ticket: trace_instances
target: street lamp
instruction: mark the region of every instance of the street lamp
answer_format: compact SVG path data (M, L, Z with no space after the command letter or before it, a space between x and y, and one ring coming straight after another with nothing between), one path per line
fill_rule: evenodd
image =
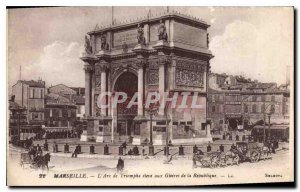
M158 107L156 106L149 106L149 108L145 109L150 116L150 136L149 151L149 156L153 156L154 154L153 139L153 135L152 120L153 115L156 115L158 111Z
M274 105L271 105L271 108L269 113L268 114L269 125L268 128L269 132L268 130L268 140L270 143L270 139L271 127L271 123L270 122L271 116L274 112L275 110Z
M270 120L271 116L275 111L274 105L273 104L269 104L266 108L264 105L264 130L263 128L264 132L263 138L263 142L265 145L266 135L266 115L268 115L269 124L268 127L268 140L270 140L270 128L271 130L270 125ZM270 112L268 113L266 113L266 110L271 106Z

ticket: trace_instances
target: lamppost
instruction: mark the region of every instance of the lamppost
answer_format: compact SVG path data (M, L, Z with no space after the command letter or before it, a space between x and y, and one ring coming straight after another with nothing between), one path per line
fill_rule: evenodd
M158 111L158 107L156 106L150 106L150 107L145 109L150 116L150 136L149 151L149 156L153 156L154 154L153 139L153 134L152 121L153 115L156 115Z
M265 145L266 135L266 114L268 117L269 122L268 129L268 139L270 142L270 130L271 132L270 124L270 120L271 116L275 111L274 105L273 104L269 104L266 108L264 105L264 129L263 142ZM271 108L269 112L270 113L266 113L267 109L271 106Z

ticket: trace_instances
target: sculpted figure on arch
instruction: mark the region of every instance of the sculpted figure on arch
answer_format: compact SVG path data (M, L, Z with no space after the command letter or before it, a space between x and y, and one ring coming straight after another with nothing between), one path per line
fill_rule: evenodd
M138 24L138 28L137 32L138 32L137 38L138 40L138 44L140 44L145 45L146 41L145 43L144 31L143 26L140 24Z
M85 52L88 54L92 54L92 49L89 38L86 36L85 37Z
M159 40L168 41L168 37L165 24L164 24L163 20L160 20L160 24L158 28L158 38Z

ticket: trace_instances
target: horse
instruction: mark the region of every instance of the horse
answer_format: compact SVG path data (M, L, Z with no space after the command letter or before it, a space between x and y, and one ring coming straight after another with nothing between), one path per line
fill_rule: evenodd
M227 165L228 160L231 160L230 164L232 165L237 164L235 165L239 165L239 159L240 161L239 155L235 152L237 151L231 150L230 150L226 152L225 155L225 162Z
M51 157L49 153L48 153L42 156L37 156L34 160L37 166L37 168L40 168L45 169L46 166L48 171L49 170L48 163L49 162Z

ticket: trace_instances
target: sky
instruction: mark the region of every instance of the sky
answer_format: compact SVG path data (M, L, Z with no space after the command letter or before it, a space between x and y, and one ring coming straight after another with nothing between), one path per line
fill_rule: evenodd
M96 24L100 26L111 23L111 7L61 7L59 8L39 8L11 9L7 11L8 61L8 82L9 92L11 87L19 78L21 65L21 78L28 80L41 78L46 81L46 87L61 83L70 86L84 86L84 78L83 63L79 58L83 51L84 37L86 33L94 29ZM287 65L293 71L293 41L294 37L293 20L293 8L274 7L245 7L241 8L227 7L170 7L170 9L202 19L211 25L209 29L210 37L210 44L209 48L214 56L210 63L212 72L234 75L240 75L263 82L275 82L280 85L286 82ZM117 23L146 16L149 10L154 14L166 11L167 7L114 7L114 17Z

